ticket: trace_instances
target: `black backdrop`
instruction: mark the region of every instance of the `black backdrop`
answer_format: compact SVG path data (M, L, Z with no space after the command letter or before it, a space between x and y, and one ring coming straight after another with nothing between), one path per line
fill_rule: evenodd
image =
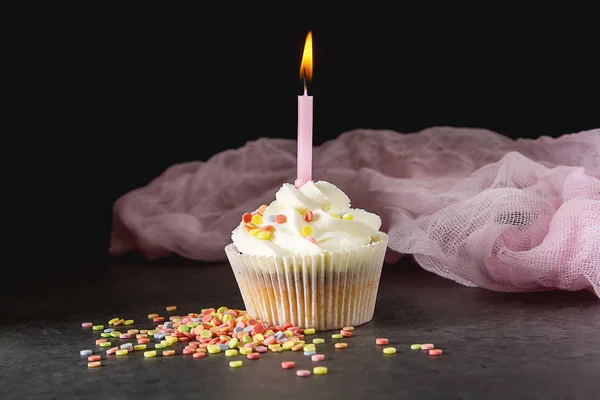
M413 132L436 125L488 128L514 138L560 135L598 127L597 34L586 10L504 10L490 5L487 9L447 9L410 10L401 5L386 9L318 6L303 2L287 8L264 6L228 6L199 10L51 10L51 18L42 10L26 15L20 31L22 43L16 63L25 77L20 81L23 106L28 110L21 138L25 169L17 187L17 227L14 239L34 265L58 264L81 265L106 259L112 205L119 196L146 183L173 163L206 159L224 149L237 147L260 136L294 138L296 134L296 97L301 91L298 70L306 32L314 31L314 79L310 88L315 107L314 140L317 145L353 128L376 128Z

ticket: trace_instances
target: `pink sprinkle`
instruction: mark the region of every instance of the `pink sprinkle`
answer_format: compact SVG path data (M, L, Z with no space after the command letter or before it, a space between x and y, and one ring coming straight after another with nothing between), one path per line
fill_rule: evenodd
M323 354L315 354L311 356L312 361L321 361L325 360L325 355Z
M422 350L429 350L434 348L434 345L432 344L422 344L421 347Z
M272 344L276 340L275 336L271 336L267 337L264 341L264 344L267 345Z
M131 338L131 334L127 333L124 333L120 334L119 338L122 339L129 339Z
M311 375L311 371L307 370L297 370L296 373L297 376L300 377L307 377Z
M93 323L91 322L83 322L81 325L82 327L87 328L92 327L93 325Z
M307 240L313 243L316 243L316 239L315 238L311 236L307 236L306 239Z
M106 354L109 355L113 354L120 348L118 347L114 347L112 348L111 348L107 350L106 349Z
M256 347L255 351L259 353L263 353L268 352L268 348L263 346L258 346L260 347Z

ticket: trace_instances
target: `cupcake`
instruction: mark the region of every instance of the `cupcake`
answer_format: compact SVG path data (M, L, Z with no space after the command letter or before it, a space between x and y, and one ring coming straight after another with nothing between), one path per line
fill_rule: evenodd
M387 235L379 230L381 223L380 217L364 210L350 208L350 200L347 195L333 184L323 181L314 182L310 181L299 188L285 183L276 194L276 200L269 205L263 205L253 212L243 214L240 225L232 232L232 242L225 249L233 270L247 310L250 314L276 325L289 323L302 328L312 327L321 330L333 330L348 325L359 325L370 321L373 316L380 276L388 240Z

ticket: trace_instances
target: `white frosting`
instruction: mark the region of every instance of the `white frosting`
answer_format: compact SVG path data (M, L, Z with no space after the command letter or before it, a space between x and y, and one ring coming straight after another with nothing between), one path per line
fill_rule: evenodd
M281 255L318 253L345 249L356 246L367 245L380 239L379 229L381 225L381 217L363 210L350 208L350 201L347 195L333 184L323 181L314 182L310 181L298 188L290 184L284 184L276 194L276 199L265 210L262 223L258 227L272 225L275 229L268 240L260 239L244 228L245 223L241 222L232 234L232 240L239 252L251 255ZM315 244L302 234L301 229L308 224L312 229L310 237L314 238ZM286 217L286 222L280 224L271 220L280 213ZM308 223L303 216L307 210L313 211L313 219ZM331 214L341 215L352 214L353 220L339 218Z

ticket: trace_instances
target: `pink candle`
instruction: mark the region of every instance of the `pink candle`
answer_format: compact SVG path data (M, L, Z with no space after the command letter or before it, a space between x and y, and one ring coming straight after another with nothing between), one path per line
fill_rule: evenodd
M313 120L313 97L307 95L307 90L306 81L312 80L312 34L310 31L306 38L300 71L300 77L304 84L304 94L298 97L298 123L297 146L297 178L295 182L295 187L300 187L312 179L312 164Z

